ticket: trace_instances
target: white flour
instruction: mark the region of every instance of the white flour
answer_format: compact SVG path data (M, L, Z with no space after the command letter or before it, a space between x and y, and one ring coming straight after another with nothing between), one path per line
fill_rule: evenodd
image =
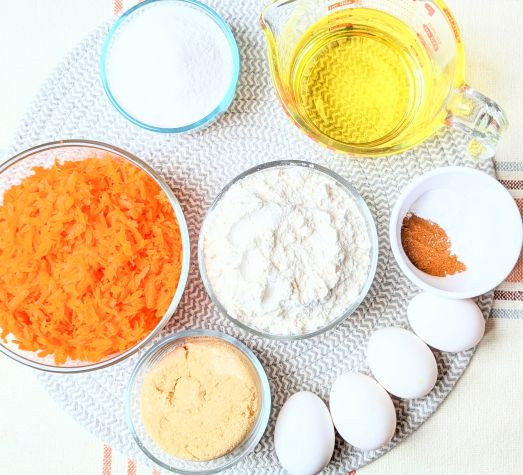
M203 243L204 261L210 283L218 299L230 315L248 325L273 334L285 335L309 333L333 321L357 300L367 278L370 264L370 240L364 219L352 197L331 178L313 169L292 166L267 169L249 176L233 185L224 196L207 221Z
M207 14L187 3L164 1L146 5L132 13L117 30L108 51L107 62L107 81L113 95L122 108L133 117L146 124L162 128L175 128L185 126L198 121L211 113L225 97L231 84L233 73L233 58L227 38L217 23Z

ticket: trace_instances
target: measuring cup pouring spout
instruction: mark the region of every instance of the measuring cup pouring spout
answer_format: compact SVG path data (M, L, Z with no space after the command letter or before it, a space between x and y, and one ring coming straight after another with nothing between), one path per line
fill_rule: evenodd
M289 118L313 140L335 151L349 155L377 157L406 151L432 136L442 127L454 127L469 136L467 152L475 158L492 157L502 134L509 125L505 114L497 104L469 86L465 80L463 43L457 23L443 0L275 0L261 11L260 23L266 39L270 71L277 96Z
M268 51L269 65L271 69L271 74L274 81L277 81L280 76L278 46L281 41L283 32L278 30L278 26L282 26L281 23L282 18L285 18L288 12L282 11L293 7L293 5L300 0L276 0L264 7L259 18L259 22L265 37Z
M271 3L264 7L260 15L259 20L260 26L265 34L273 38L272 28L270 19L270 15L273 10L273 4ZM295 0L291 0L292 3Z

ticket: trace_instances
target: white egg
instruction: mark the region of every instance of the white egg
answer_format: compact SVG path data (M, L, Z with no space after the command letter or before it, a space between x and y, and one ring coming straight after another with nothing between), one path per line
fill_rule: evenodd
M408 317L411 327L419 337L432 347L445 352L458 352L470 349L477 345L483 337L485 330L485 321L481 311L473 300L453 300L426 293L421 293L412 300L408 307Z
M275 450L280 463L291 475L316 475L328 464L333 455L335 440L335 432L330 414L324 402L317 396L310 392L299 392L290 397L285 403L280 411L276 423L274 437Z
M378 330L371 336L367 348L367 361L372 372L377 381L389 392L398 397L408 399L423 397L429 393L435 385L437 378L437 366L435 358L429 347L418 337L413 333L404 329L391 327Z
M386 391L373 379L365 375L357 373L346 373L336 380L331 389L329 403L332 419L337 430L343 439L353 446L361 450L374 450L389 443L394 434L396 426L396 413L392 400Z

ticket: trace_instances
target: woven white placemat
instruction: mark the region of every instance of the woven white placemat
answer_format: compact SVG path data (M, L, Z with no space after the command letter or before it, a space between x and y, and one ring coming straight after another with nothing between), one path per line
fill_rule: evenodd
M77 46L46 82L21 123L8 150L8 155L37 144L67 138L99 140L121 147L145 160L164 176L180 200L188 221L192 245L190 278L178 311L161 336L188 328L211 328L234 335L252 348L266 367L273 394L273 410L268 430L255 452L239 463L230 473L247 474L282 473L273 450L272 435L276 416L284 401L297 390L311 390L326 400L330 386L338 375L349 370L367 372L364 352L367 340L375 328L392 325L408 328L405 307L416 291L401 274L390 251L388 239L388 220L391 208L400 190L414 177L435 167L458 164L480 168L493 175L494 169L491 160L478 163L466 158L466 138L457 132L444 131L414 150L399 156L377 159L349 159L325 150L308 139L287 120L276 99L270 82L262 34L258 25L258 14L263 2L258 0L228 1L209 0L209 4L217 9L231 25L240 47L242 63L238 92L229 112L207 129L188 135L162 135L143 130L129 123L114 110L105 96L99 76L99 55L109 24L102 26ZM252 336L237 328L217 313L205 292L197 268L196 244L203 215L213 198L226 183L240 172L256 164L279 159L302 159L324 164L349 179L367 201L377 222L380 245L380 258L375 282L367 298L354 315L338 328L314 339L297 342L273 342ZM139 358L139 354L122 363L100 372L71 376L42 374L39 379L56 401L83 426L111 446L146 464L150 464L132 439L124 420L123 393L131 370ZM333 460L324 473L337 474L358 468L384 454L413 432L436 410L464 371L473 353L469 351L457 354L437 354L439 377L435 389L425 398L408 401L395 400L398 416L398 428L393 443L381 450L365 453L354 450L338 438ZM491 293L479 300L486 317L489 313L493 299Z

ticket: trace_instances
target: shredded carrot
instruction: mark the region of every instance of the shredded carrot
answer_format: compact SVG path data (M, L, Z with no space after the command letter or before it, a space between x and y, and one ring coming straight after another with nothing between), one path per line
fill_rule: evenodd
M151 177L126 161L105 157L60 164L56 162L51 168L33 168L34 173L5 192L0 213L0 337L5 340L10 334L21 350L35 351L41 358L52 354L57 365L65 364L68 359L92 362L98 362L128 349L148 335L167 311L179 281L182 261L182 243L177 219L166 195Z

